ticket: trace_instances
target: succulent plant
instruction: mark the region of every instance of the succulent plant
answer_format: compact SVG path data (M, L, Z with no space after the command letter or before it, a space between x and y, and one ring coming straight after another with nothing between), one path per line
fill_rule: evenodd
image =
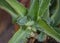
M59 20L60 14L59 10L60 12L60 7L59 3L60 5L60 0L30 0L30 6L31 7L27 8L22 4L20 3L16 0L0 0L0 8L6 11L11 14L12 18L12 23L17 23L20 27L20 28L13 36L9 41L8 43L26 43L28 37L29 38L31 35L34 36L34 32L37 32L37 30L41 32L34 38L36 38L40 41L44 41L46 35L47 35L53 38L58 42L60 42L60 28L59 23L60 25L60 18Z

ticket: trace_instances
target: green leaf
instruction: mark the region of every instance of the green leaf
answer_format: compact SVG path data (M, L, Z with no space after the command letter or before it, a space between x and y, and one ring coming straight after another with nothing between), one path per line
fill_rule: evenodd
M6 0L11 6L18 14L18 15L22 17L26 14L27 10L23 5L16 0Z
M43 16L44 21L45 20L47 20L48 19L50 14L49 13L49 9L48 7Z
M42 17L47 23L48 24L50 25L52 23L53 24L54 23L52 19L51 21L49 10L49 8L47 8L47 9Z
M49 16L52 16L56 14L58 10L58 8L59 4L58 6L59 0L51 0L49 8L50 12L51 15Z
M28 22L24 25L29 26L30 26L34 25L34 21L26 21Z
M53 21L50 19L49 8L47 8L47 9L43 15L42 17L47 23L48 24L49 24Z
M37 18L37 14L39 6L39 0L33 0L31 5L28 11L28 15L32 20L36 20Z
M52 15L51 19L54 20L55 23L54 24L55 26L60 24L60 18L59 20L60 16L60 0L58 0L57 6L56 9L57 7L56 13Z
M18 16L17 15L17 14L11 6L4 0L0 0L0 8L8 12L9 12L12 17L12 20L15 21Z
M60 35L60 28L54 27L55 31L57 31Z
M40 17L43 16L47 9L48 7L49 9L49 5L51 0L39 0L40 4L39 2L39 7L38 14Z
M25 43L25 42L29 36L30 34L30 30L29 29L25 29L25 30L21 28L14 34L14 36L10 39L9 43Z
M52 28L54 27L49 26L45 21L40 18L40 21L39 19L38 23L42 29L43 29L45 33L53 38L59 42L60 42L60 34L56 31Z

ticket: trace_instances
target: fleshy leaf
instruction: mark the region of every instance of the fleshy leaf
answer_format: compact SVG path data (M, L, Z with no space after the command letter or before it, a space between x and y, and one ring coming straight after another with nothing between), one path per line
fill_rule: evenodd
M60 42L60 34L56 31L52 28L54 27L49 26L44 20L40 19L38 22L38 23L42 29L43 29L46 34L52 37L59 42Z
M19 16L23 17L26 13L27 9L20 3L16 0L6 0L16 12L17 12Z
M9 43L25 43L25 42L29 36L31 31L29 29L25 29L25 30L21 28L14 34L14 36L10 39Z
M32 0L32 3L28 11L28 15L31 19L36 20L37 18L37 14L39 6L39 0Z
M17 15L17 14L11 6L4 0L0 0L0 8L8 12L8 14L9 12L12 17L13 23L15 21L18 16Z
M44 15L44 14L47 9L48 7L49 9L50 1L52 0L39 0L40 3L39 6L38 14L40 17Z

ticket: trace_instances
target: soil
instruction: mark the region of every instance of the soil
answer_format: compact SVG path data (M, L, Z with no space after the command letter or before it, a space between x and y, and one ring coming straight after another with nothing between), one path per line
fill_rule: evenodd
M29 37L27 43L60 43L58 42L52 38L50 36L48 39L43 42L41 42L36 39L32 37L30 39ZM33 40L34 40L34 41L33 42Z

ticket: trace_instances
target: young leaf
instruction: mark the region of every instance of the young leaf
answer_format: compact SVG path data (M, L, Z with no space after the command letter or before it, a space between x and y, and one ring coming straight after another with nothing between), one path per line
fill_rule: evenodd
M27 16L23 16L25 17L19 17L17 20L17 24L21 25L25 25L26 24L28 20L27 21Z

